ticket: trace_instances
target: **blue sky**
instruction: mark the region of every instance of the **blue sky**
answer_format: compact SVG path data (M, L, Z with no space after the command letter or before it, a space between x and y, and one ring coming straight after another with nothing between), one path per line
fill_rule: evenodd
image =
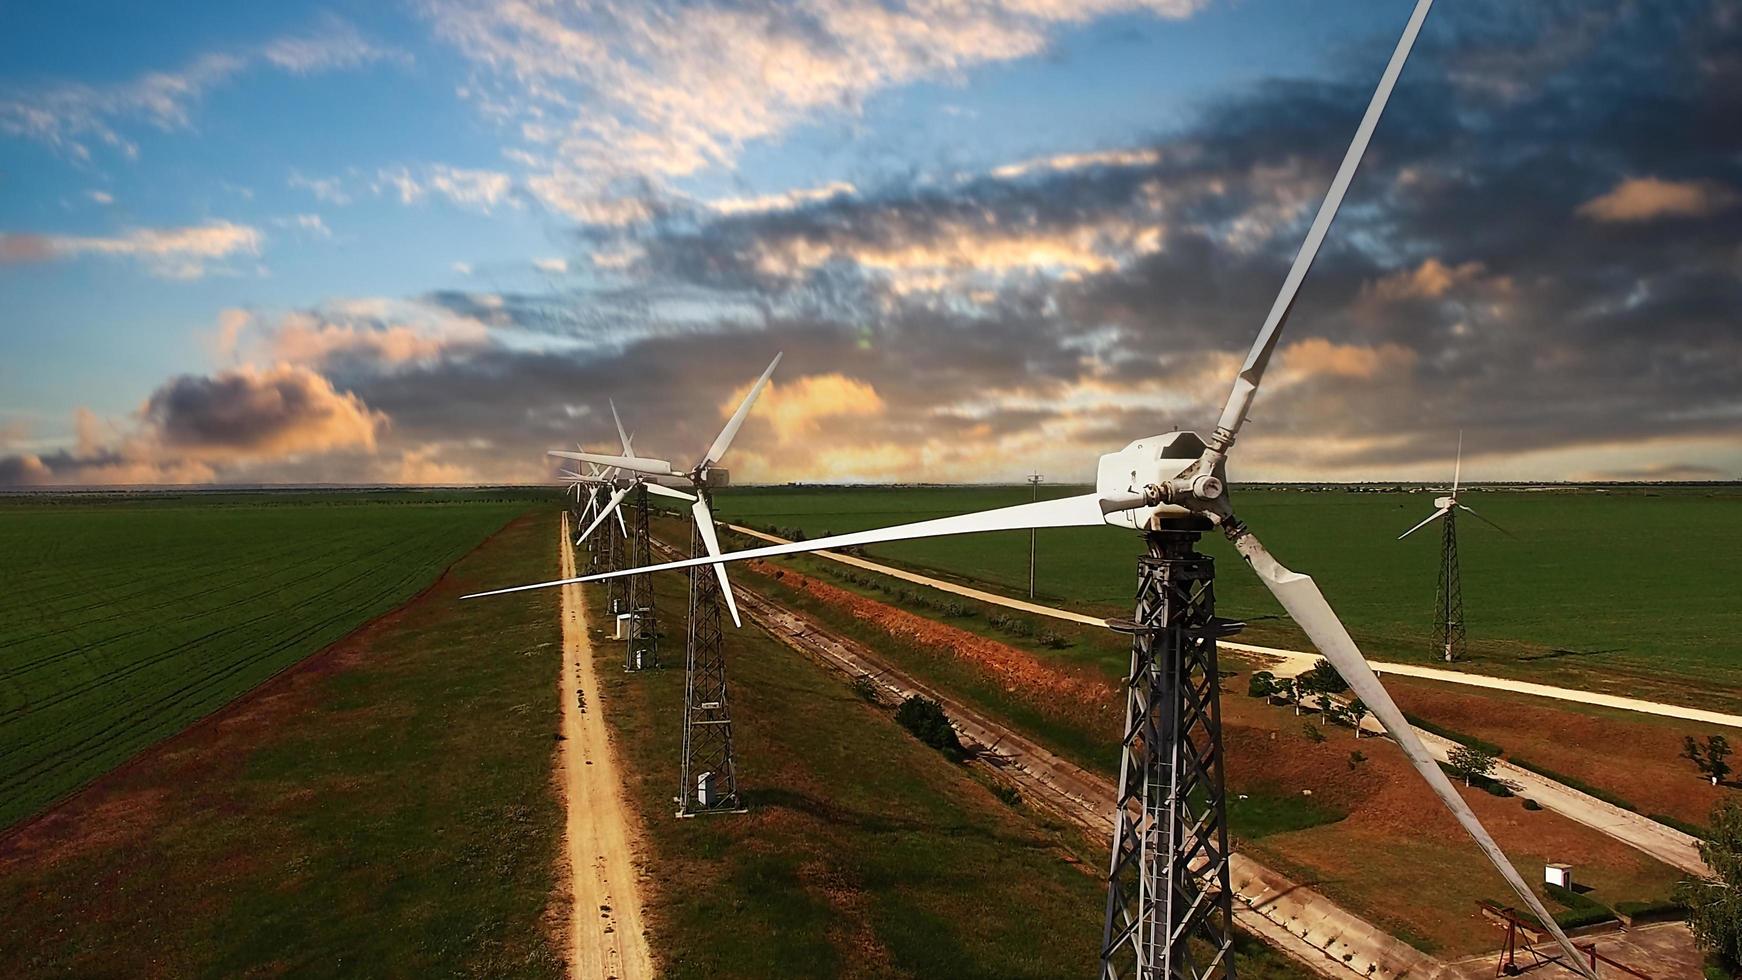
M0 18L0 483L537 480L546 444L607 438L598 410L614 394L635 404L649 442L686 455L775 348L792 350L761 419L746 430L741 470L764 479L1005 479L1038 465L1088 475L1094 456L1165 425L1205 426L1411 5L1192 0L935 4L912 0L606 5L577 0L430 0L400 4L11 4ZM1653 112L1706 123L1734 107L1737 7L1443 4L1435 12L1363 173L1282 358L1273 431L1253 435L1253 475L1275 478L1434 477L1454 431L1471 429L1478 478L1742 477L1733 304L1742 263L1734 118L1699 138L1653 135ZM1542 242L1544 221L1564 224L1566 240Z

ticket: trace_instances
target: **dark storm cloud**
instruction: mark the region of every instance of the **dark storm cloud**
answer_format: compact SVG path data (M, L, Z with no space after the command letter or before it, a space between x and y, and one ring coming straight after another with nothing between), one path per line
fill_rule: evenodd
M353 395L336 391L326 378L307 369L283 364L269 370L239 369L208 376L185 375L172 379L151 395L143 410L143 419L163 445L199 452L220 454L313 451L372 446L382 420Z

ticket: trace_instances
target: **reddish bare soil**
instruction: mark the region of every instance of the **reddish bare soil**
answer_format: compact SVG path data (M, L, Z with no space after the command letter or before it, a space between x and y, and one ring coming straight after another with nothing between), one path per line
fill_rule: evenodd
M1540 698L1494 692L1470 694L1452 686L1419 679L1387 677L1385 682L1402 707L1415 715L1503 746L1508 757L1519 757L1619 795L1647 814L1661 813L1698 824L1707 824L1713 807L1725 800L1742 801L1742 791L1733 786L1713 787L1681 756L1683 736L1721 734L1742 742L1737 732L1680 721L1601 709L1579 710L1556 707Z
M1479 899L1507 899L1509 891L1389 739L1355 738L1347 727L1320 726L1314 714L1245 697L1230 684L1221 701L1229 792L1289 797L1309 792L1316 804L1347 815L1338 821L1240 843L1254 857L1322 891L1341 904L1432 952L1455 953L1492 949L1502 938L1476 910ZM791 571L762 564L757 570L892 635L933 650L994 680L1006 691L1092 731L1118 732L1122 708L1116 687L1091 670L1066 666ZM1541 880L1540 865L1550 861L1572 862L1599 899L1656 898L1666 893L1676 873L1619 842L1548 811L1526 811L1518 798L1499 798L1479 790L1465 790L1465 798L1529 880ZM1322 743L1305 736L1304 725L1326 734ZM1542 753L1541 763L1553 767L1558 756ZM1351 765L1356 750L1365 758Z
M849 613L895 637L948 656L987 673L1008 693L1021 693L1048 713L1081 717L1085 708L1110 732L1117 733L1122 721L1123 704L1117 687L1091 668L1066 666L969 631L885 604L804 574L758 561L751 563L754 571L777 578L781 583Z

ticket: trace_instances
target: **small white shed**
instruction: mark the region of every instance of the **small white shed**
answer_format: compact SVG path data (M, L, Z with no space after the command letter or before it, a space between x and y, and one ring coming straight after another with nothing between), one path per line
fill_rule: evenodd
M1572 865L1563 863L1553 863L1545 866L1544 879L1546 883L1570 890L1574 888Z

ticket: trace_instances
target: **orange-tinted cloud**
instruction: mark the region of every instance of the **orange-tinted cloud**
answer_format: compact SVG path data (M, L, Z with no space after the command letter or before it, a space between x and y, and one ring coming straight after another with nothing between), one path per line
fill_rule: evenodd
M815 431L821 420L842 417L865 417L880 415L886 409L883 399L870 384L835 373L802 377L791 381L771 381L761 394L754 409L754 417L769 423L783 444ZM730 417L752 386L746 383L720 404L722 417Z
M1326 376L1354 379L1369 379L1384 371L1406 369L1415 363L1418 355L1414 351L1396 344L1369 346L1337 344L1322 338L1309 338L1281 348L1279 352L1279 375L1297 380L1317 376Z
M1581 216L1602 222L1637 222L1669 217L1704 217L1734 205L1739 196L1728 187L1711 180L1673 181L1651 177L1626 178L1608 192L1581 205L1577 210Z
M301 366L282 364L264 370L245 365L209 376L185 375L171 380L151 395L141 413L161 444L194 458L217 459L375 448L377 432L386 427L387 417L370 409L355 395L337 392L326 378Z
M1395 301L1407 299L1439 299L1458 286L1477 281L1485 270L1481 263L1472 261L1450 267L1437 258L1430 257L1413 269L1406 269L1380 279L1365 288L1364 293L1374 299L1381 301Z

